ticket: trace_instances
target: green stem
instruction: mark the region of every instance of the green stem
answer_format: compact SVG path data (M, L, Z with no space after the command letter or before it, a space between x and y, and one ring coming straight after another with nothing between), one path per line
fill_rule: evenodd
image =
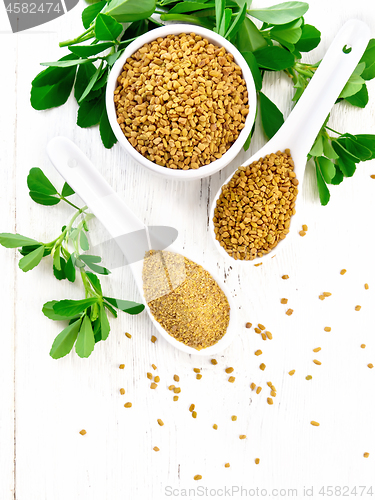
M63 196L61 194L60 199L64 201L71 206L77 210L80 210L80 208L68 200Z
M70 40L67 40L59 43L59 46L62 47L77 44L94 36L94 28L92 27L90 27L83 33L78 37L74 39ZM87 39L86 35L90 34L90 37L88 38Z
M200 18L193 16L181 14L164 14L160 16L160 17L162 21L178 21L187 22L211 29L211 25L208 25L208 23L203 21L203 18Z
M338 132L335 130L331 128L326 125L326 126L325 128L339 135L343 135L339 132Z

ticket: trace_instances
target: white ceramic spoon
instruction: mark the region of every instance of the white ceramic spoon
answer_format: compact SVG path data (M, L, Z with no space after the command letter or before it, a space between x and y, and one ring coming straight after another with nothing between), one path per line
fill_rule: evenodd
M298 192L296 203L296 214L292 216L289 233L285 239L280 241L276 247L262 257L258 257L250 261L246 260L236 260L228 254L216 239L213 222L214 212L222 188L221 187L213 200L210 212L210 232L216 247L222 256L233 260L242 265L248 265L249 262L258 264L275 256L277 251L284 247L287 241L291 239L290 233L297 233L297 225L300 220L299 207L305 168L308 154L320 129L334 104L365 51L371 35L369 27L364 23L358 20L349 20L341 29L336 36L303 94L283 125L271 140L267 143L256 153L240 166L246 166L266 155L289 149L295 165L294 170L299 181ZM229 183L234 174L231 174L222 185ZM351 49L349 53L343 51L344 47Z
M147 228L130 210L102 176L82 151L71 141L64 137L56 137L47 144L47 153L52 163L66 181L82 199L94 214L106 228L119 246L128 261L141 296L144 297L142 276L143 260L134 261L134 249L127 245L124 235L137 231L138 239L135 244L141 249L139 255L144 255L145 251L150 250L150 236ZM226 332L222 339L212 346L199 351L178 341L168 334L154 318L145 300L144 301L146 308L152 322L159 333L171 344L178 349L187 353L195 355L210 356L225 349L233 339L238 328L236 306L224 282L210 271L211 274L226 295L230 306L230 321ZM169 246L167 250L173 252L180 253ZM189 257L184 251L184 256ZM190 259L198 263L195 259Z

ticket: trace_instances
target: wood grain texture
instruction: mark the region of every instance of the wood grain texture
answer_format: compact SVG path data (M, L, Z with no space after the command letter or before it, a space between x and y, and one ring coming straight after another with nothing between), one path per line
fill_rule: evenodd
M246 158L266 142L259 126L248 153L241 152L237 160L213 177L188 183L165 180L146 171L117 146L107 152L101 145L97 128L84 130L74 125L77 106L72 96L67 105L44 112L34 112L29 103L30 82L40 69L39 62L59 58L58 41L80 32L79 11L84 3L61 18L34 30L16 35L1 33L2 46L6 46L4 65L11 69L0 83L4 109L0 124L1 231L17 232L49 242L72 214L69 206L43 207L30 201L25 179L30 168L39 165L59 188L64 183L47 159L44 147L55 135L65 135L76 142L139 217L147 224L164 224L179 228L179 248L202 260L207 268L217 270L227 283L239 307L238 336L230 347L217 357L216 367L208 359L181 354L160 338L154 344L149 341L155 332L146 314L133 317L123 314L111 322L111 338L97 346L91 358L83 360L72 354L56 362L49 357L49 348L62 326L45 318L40 310L46 300L82 297L81 285L55 281L48 260L26 275L18 269L16 252L1 248L2 284L0 289L2 309L2 347L0 351L0 500L38 500L150 498L157 500L167 498L166 486L178 488L241 486L248 488L299 488L315 486L314 498L322 485L372 485L374 474L375 444L374 371L365 366L375 360L374 315L375 272L373 263L375 191L375 161L360 164L353 178L332 189L328 207L320 207L312 165L307 165L303 190L303 219L309 228L306 236L290 235L291 244L265 265L243 269L217 255L207 229L209 202L223 181ZM307 63L322 58L335 33L351 16L368 22L375 36L375 18L371 1L313 0L305 19L323 32L321 45L305 57ZM344 104L334 108L331 120L332 128L353 133L375 133L375 83L369 82L370 103L363 111ZM121 267L101 281L109 296L140 300L129 269ZM287 116L291 108L292 87L286 77L277 73L267 76L263 90ZM251 329L244 328L245 322L262 323L273 333L273 340L265 342ZM93 244L106 240L105 228L93 220L91 235ZM181 393L176 403L168 388L176 373L180 376ZM273 407L267 404L269 380L278 388ZM156 390L149 389L148 370L162 378ZM234 367L235 384L228 383L225 368ZM258 396L249 389L251 381L264 388ZM324 290L333 294L323 302L317 298ZM196 380L193 367L201 368L202 380ZM193 402L198 416L194 420L188 409ZM276 3L258 0L252 6L259 7ZM193 480L195 473L204 476L200 483ZM295 312L289 317L284 313L289 306ZM279 302L282 297L289 298L286 307ZM310 426L311 419L320 422L320 427ZM134 403L131 409L123 408L126 401ZM166 423L162 428L156 423L159 417ZM253 356L256 349L264 351L260 357ZM358 303L363 307L358 313L353 309ZM265 372L258 369L261 362L266 364ZM292 369L297 371L292 378L287 373ZM315 366L314 357L323 363ZM319 354L311 350L321 346Z

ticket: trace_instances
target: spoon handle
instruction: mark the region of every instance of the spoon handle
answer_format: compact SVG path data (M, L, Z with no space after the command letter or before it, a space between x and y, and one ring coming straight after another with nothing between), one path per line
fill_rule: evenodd
M289 116L285 124L274 137L271 141L276 143L287 144L293 152L293 158L304 161L318 133L334 104L365 51L370 38L370 29L364 22L354 19L345 23L336 36L303 94ZM290 143L291 137L293 144Z

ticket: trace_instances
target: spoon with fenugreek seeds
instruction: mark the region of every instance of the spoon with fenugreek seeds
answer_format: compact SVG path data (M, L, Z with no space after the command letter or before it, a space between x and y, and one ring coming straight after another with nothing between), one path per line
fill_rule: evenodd
M131 211L98 171L82 151L69 139L62 137L56 137L47 144L47 153L52 163L63 177L106 228L125 256L126 265L130 267L139 290L146 303L146 309L155 328L168 342L181 351L195 355L212 355L225 349L233 339L236 331L237 323L236 319L237 313L235 304L223 281L212 275L198 263L175 251L163 234L150 231Z
M296 234L301 221L299 209L300 203L298 193L301 189L308 154L318 133L340 93L362 57L370 38L370 30L366 24L358 20L349 20L337 34L307 87L287 119L276 135L226 180L213 200L210 215L210 232L214 239L215 245L222 255L242 262L253 261L258 264L276 255L277 250L281 249L292 236L286 237L289 232ZM321 167L329 169L329 162Z

